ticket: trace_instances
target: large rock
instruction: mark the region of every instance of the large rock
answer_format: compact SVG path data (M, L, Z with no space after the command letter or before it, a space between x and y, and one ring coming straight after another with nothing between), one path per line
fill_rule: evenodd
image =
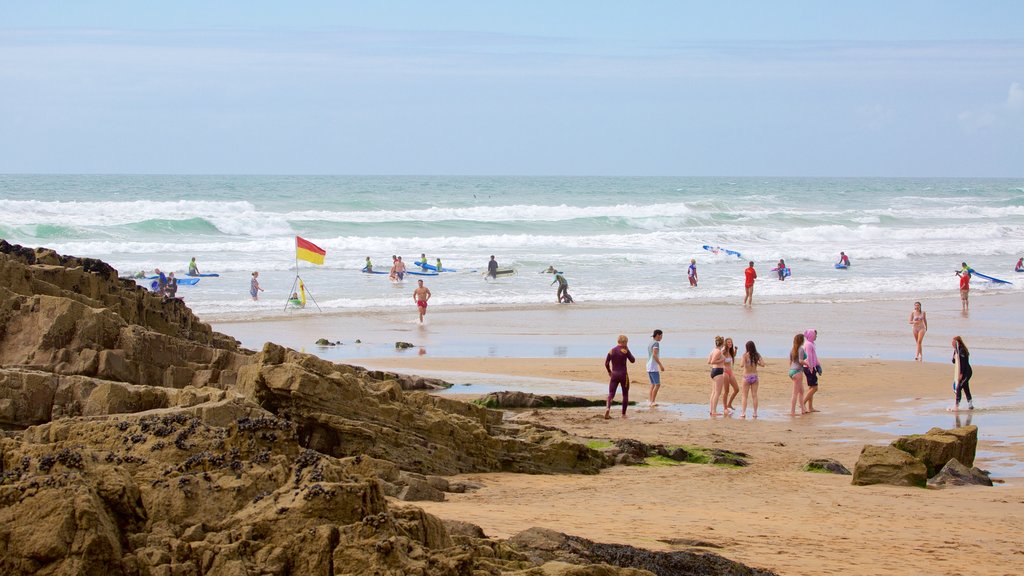
M925 465L919 460L904 451L892 446L865 446L862 451L854 469L852 484L857 485L886 484L901 486L913 486L922 487L926 485L927 478Z
M937 427L930 430L925 434L902 437L894 441L891 445L913 455L924 463L929 477L934 476L951 459L955 459L969 467L973 465L977 446L978 430L977 426L968 426L946 430Z
M975 485L992 486L993 483L988 474L976 467L967 467L955 459L951 459L936 475L929 479L928 484L937 487L956 486Z

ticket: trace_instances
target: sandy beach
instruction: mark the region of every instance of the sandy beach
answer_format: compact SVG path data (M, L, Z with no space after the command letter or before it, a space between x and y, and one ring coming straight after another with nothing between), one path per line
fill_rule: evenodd
M923 363L913 362L913 343L906 320L910 302L770 303L747 308L736 305L596 306L500 309L431 309L424 327L408 321L409 311L294 318L282 321L214 324L248 346L259 347L261 338L273 339L340 362L443 378L457 385L442 393L470 401L490 391L509 389L602 398L608 387L602 359L618 332L627 333L639 362L631 369L633 406L627 419L604 420L601 408L512 411L505 416L562 428L585 440L635 439L650 443L705 446L750 454L749 468L730 469L694 464L658 467L615 467L595 476L468 475L484 488L422 507L440 516L475 522L490 536L505 537L532 526L542 526L596 540L667 550L690 547L694 541L726 557L786 574L1012 574L1024 551L1016 536L1024 531L1024 435L1018 423L1024 411L1024 383L1019 364L1020 344L1008 312L1019 305L1020 295L979 297L969 316L961 314L956 299L926 302L930 324ZM800 468L810 458L834 458L852 470L863 444L886 444L898 436L970 424L979 425L978 465L999 481L994 488L912 489L884 486L854 487L849 477L807 473ZM759 419L731 417L709 419L706 355L716 334L756 340L768 363L761 371ZM818 351L825 368L815 403L821 413L788 417L791 388L783 358L793 332L812 325L819 329ZM971 344L976 367L972 387L978 410L951 413L949 339L957 333ZM666 367L658 408L646 407L648 386L642 363L652 326L666 331L662 347ZM311 337L334 336L343 344L332 347L310 346ZM411 350L395 351L396 339L415 344Z
M447 502L422 504L430 513L480 524L488 535L502 537L539 525L597 540L668 550L699 540L710 550L736 560L787 574L1012 574L1024 551L1017 535L1024 529L1024 434L1018 424L1024 401L1019 369L978 367L972 385L979 410L949 413L948 368L943 364L866 360L830 360L815 401L820 413L793 418L787 415L791 387L780 359L772 358L761 372L760 418L707 418L707 370L702 361L668 359L658 408L646 408L647 382L641 368L632 372L632 397L640 401L626 419L603 420L601 408L509 412L507 418L523 419L563 428L584 439L632 438L651 443L706 446L744 452L751 456L750 468L732 469L690 464L670 467L615 467L596 476L468 475L485 487L474 493L450 496ZM849 477L802 472L801 467L809 458L835 458L852 470L863 444L884 444L903 434L922 433L933 426L949 427L978 424L980 436L976 465L1003 482L992 488L912 489L886 486L852 487ZM422 357L362 364L416 373L455 373L468 381L500 375L515 389L560 380L591 388L593 397L601 397L605 378L600 361L568 359L445 359ZM466 399L475 396L472 385L453 390Z

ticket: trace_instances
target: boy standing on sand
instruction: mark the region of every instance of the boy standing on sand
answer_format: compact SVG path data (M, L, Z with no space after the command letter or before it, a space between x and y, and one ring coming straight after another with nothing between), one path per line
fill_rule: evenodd
M418 280L418 286L413 293L413 298L418 308L419 314L419 323L422 324L427 307L427 302L431 296L430 290L424 286L423 280Z
M969 304L968 300L970 287L968 286L971 279L971 274L968 270L966 264L964 263L964 269L956 273L960 278L959 284L961 301L962 301L962 311L967 312L969 308Z
M745 294L744 305L752 305L752 295L754 283L757 276L754 266L754 262L750 261L747 269L745 269Z
M690 264L687 271L688 277L689 282L691 287L696 287L698 279L695 259L691 259Z
M660 342L663 337L663 330L657 329L653 331L652 340L648 347L648 359L646 367L648 373L651 386L649 394L649 406L653 407L657 406L656 397L660 388L660 372L665 370L660 358Z

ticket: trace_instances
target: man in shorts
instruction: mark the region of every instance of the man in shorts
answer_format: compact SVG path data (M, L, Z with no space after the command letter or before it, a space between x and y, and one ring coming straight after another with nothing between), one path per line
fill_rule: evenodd
M968 302L970 286L969 285L971 278L971 273L965 269L956 273L960 278L959 284L961 301L962 301L962 311L967 312L969 308L969 302ZM963 265L966 269L966 264Z
M659 329L653 331L652 340L648 347L648 359L646 367L651 385L649 395L649 407L657 406L656 399L657 394L660 388L660 372L665 370L660 358L660 342L663 337L663 331Z
M401 256L398 256L394 266L394 270L395 276L398 281L403 281L406 271L406 267L403 261Z
M431 296L430 290L424 286L423 280L418 280L418 286L413 293L413 298L418 308L419 316L419 321L422 325L427 308L427 302Z
M754 262L750 261L747 269L745 269L745 294L744 305L752 305L752 296L754 283L757 276L754 266Z

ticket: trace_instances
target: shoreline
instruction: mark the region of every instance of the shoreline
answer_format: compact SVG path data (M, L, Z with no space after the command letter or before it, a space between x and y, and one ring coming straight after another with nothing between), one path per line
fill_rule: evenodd
M907 320L913 301L868 301L864 302L759 304L747 308L739 304L666 304L629 303L609 305L552 305L548 307L456 308L430 307L424 325L418 325L412 300L407 307L376 312L308 314L280 319L212 322L214 329L237 338L246 348L258 349L269 340L334 361L347 361L357 358L401 358L416 354L455 358L490 357L580 358L603 357L618 333L629 335L633 349L644 348L654 327L665 331L662 352L666 358L704 358L715 335L732 336L741 349L746 340L754 340L765 357L787 355L792 335L811 327L819 331L818 348L824 362L833 357L897 360L914 358L914 340ZM1020 354L1019 325L1013 318L1024 303L1024 294L987 295L966 315L962 314L958 297L923 302L930 325L924 348L926 362L946 362L951 355L950 341L954 335L961 335L972 351L972 364L1024 367ZM342 345L318 348L314 342L321 337ZM395 351L397 340L414 344L411 350Z

